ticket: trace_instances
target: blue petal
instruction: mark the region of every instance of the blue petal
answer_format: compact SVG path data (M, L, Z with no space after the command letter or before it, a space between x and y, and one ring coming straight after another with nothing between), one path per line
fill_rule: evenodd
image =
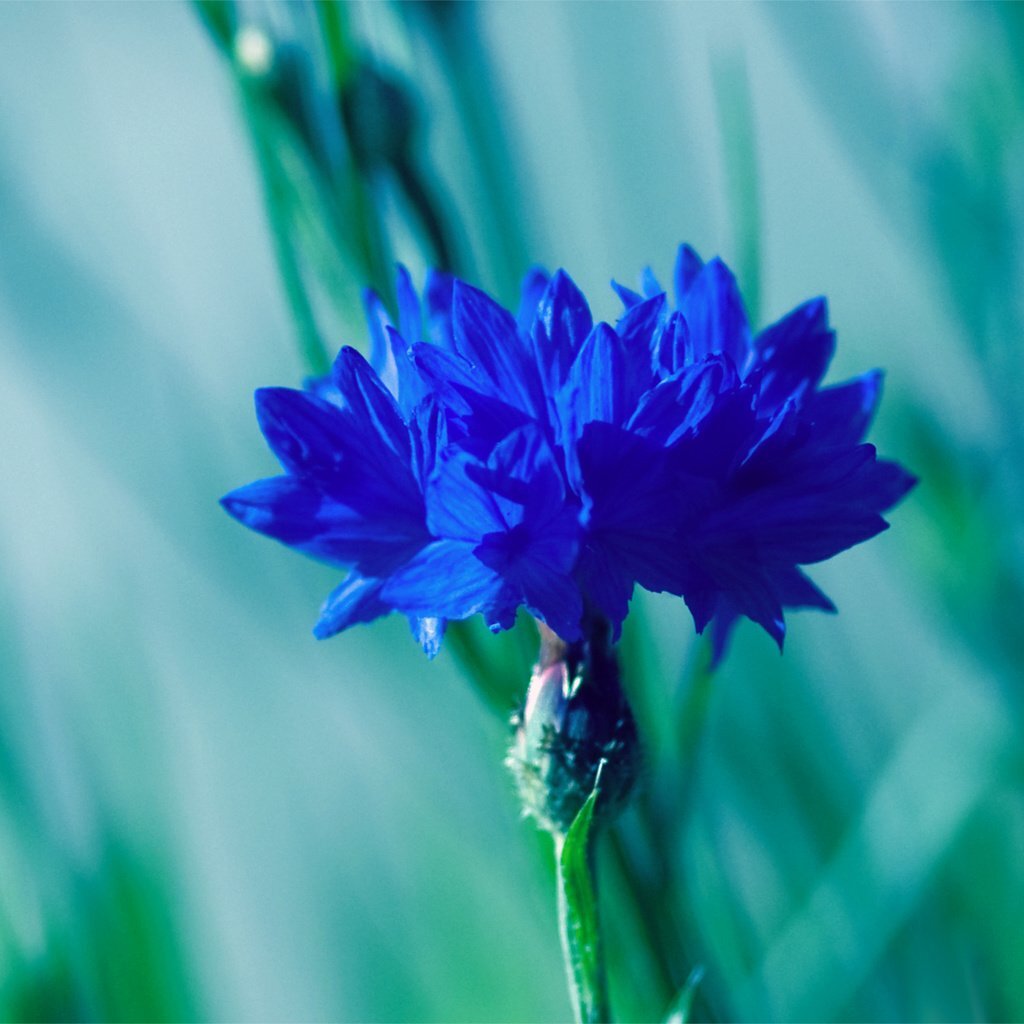
M408 422L417 406L427 394L427 387L422 377L417 371L411 349L404 337L389 326L386 332L396 368L397 387L395 393L403 419Z
M427 337L432 344L448 349L453 348L453 294L455 278L450 274L432 269L428 271L423 294L423 302L426 311L427 329Z
M781 608L814 608L832 613L836 611L834 604L797 567L762 567L757 570L760 582L752 586L748 582L738 588L725 583L723 589L718 589L713 585L694 595L687 594L687 602L693 614L698 633L702 632L710 619L714 619L712 631L712 666L717 665L725 653L731 635L741 616L748 615L748 607L761 608L760 613L765 620L760 623L777 642L781 650L785 629Z
M486 534L504 530L522 519L521 506L499 497L468 475L467 468L480 464L464 452L448 449L439 456L434 473L428 482L426 490L427 522L431 533L436 536L463 541L475 545Z
M641 276L641 289L645 298L652 298L665 292L659 283L651 268L648 266L643 269Z
M354 571L331 593L321 609L320 617L313 630L316 639L325 639L335 635L351 625L370 622L390 612L392 608L380 598L383 580L365 577Z
M409 623L415 639L419 643L427 657L432 660L439 652L446 628L446 620L435 617L423 617L409 616Z
M538 266L529 268L521 283L520 300L516 318L518 330L524 335L528 336L535 320L538 315L538 308L548 284L550 278L546 270Z
M685 461L689 472L724 478L747 451L746 444L755 421L752 391L741 386L730 361L714 356L684 368L643 395L628 425L633 432L663 446L680 447L679 457Z
M428 344L420 344L412 351L412 359L427 391L447 412L449 423L449 440L475 455L486 455L498 440L529 420L529 414L501 399L493 384L460 355Z
M773 325L765 329L757 338L755 359L760 371L760 404L763 409L773 409L783 405L790 396L815 388L824 376L835 350L835 336L828 326L827 304L823 298L817 298L801 305Z
M487 378L499 394L514 406L528 412L537 413L545 407L540 381L526 347L518 335L515 322L509 313L482 292L457 280L453 292L453 337L456 351Z
M759 420L751 433L749 449L743 459L737 480L748 488L777 480L794 470L792 455L802 443L806 445L809 436L801 420L798 399L791 397L767 420Z
M401 430L400 436L382 434L381 422L356 413L350 405L341 409L310 394L283 388L266 388L256 392L257 417L268 443L288 471L295 475L315 482L320 489L339 501L369 515L404 516L412 520L422 516L422 497L411 468L411 450L408 432L394 408L390 411ZM378 382L376 386L392 402ZM400 454L394 450L397 446L405 449Z
M570 370L565 402L570 407L569 420L576 434L587 423L598 421L620 424L633 412L637 395L631 403L627 390L629 382L627 357L620 336L606 324L600 323L593 329L582 346Z
M689 245L682 244L677 251L673 277L677 308L682 309L684 300L700 274L704 266L703 262L697 254Z
M560 472L538 427L526 426L499 443L485 465L460 452L451 450L441 457L427 488L428 518L431 531L438 537L464 547L438 549L437 556L451 559L469 550L477 562L470 563L476 585L485 596L470 610L471 601L460 597L458 614L451 613L447 605L435 612L449 618L482 611L492 627L504 628L521 602L567 639L578 638L583 600L571 574L577 555L580 531L577 510L568 502ZM494 575L492 580L476 563Z
M553 571L540 559L529 559L517 567L516 577L524 596L524 603L531 614L543 621L565 642L574 642L582 638L581 622L584 608L583 601L578 584L571 576Z
M485 464L461 451L449 451L441 458L427 489L428 521L434 535L479 540L490 534L502 533L526 523L532 533L539 533L541 537L561 536L565 529L561 519L576 524L577 509L566 501L565 484L546 441L536 426L528 425L515 431L496 446ZM565 562L555 558L560 566L568 570L574 550Z
M656 340L655 364L663 375L671 375L693 362L693 354L688 325L680 312L674 310Z
M718 666L725 654L733 632L741 617L740 613L723 601L722 605L727 605L715 615L711 633L712 654L710 667L714 670ZM697 632L703 632L702 628Z
M526 424L512 432L494 447L484 466L470 467L470 475L496 494L506 497L528 510L525 514L540 518L556 514L565 507L565 485L553 453L544 434L536 424Z
M695 630L698 634L703 634L706 628L718 612L720 602L720 594L706 574L702 574L697 583L692 583L683 590L682 596L694 620Z
M369 516L324 494L313 484L290 475L253 482L221 498L221 504L229 514L248 527L316 558L340 565L356 565L370 574L386 572L410 556L428 540L421 516L394 515L378 505Z
M642 438L606 423L592 423L585 428L578 447L579 470L586 499L584 551L600 546L609 563L616 563L625 575L651 590L671 589L673 580L673 568L666 557L678 524L678 500L670 462L664 451Z
M257 420L270 447L285 469L297 475L317 475L329 478L336 474L344 441L345 420L342 411L335 405L310 394L285 388L261 388L255 394Z
M616 329L631 360L639 367L646 361L652 363L660 336L666 304L665 295L661 294L645 300L627 310L616 324Z
M873 498L872 505L882 512L888 511L918 484L918 478L893 461L878 459L875 464L869 488Z
M474 556L472 543L459 540L443 539L430 544L408 563L393 574L383 588L383 599L403 612L424 617L438 617L451 620L461 620L478 613L499 613L507 610L510 603L514 618L515 601L505 593L505 584L497 573Z
M411 352L414 365L429 391L455 412L463 415L471 413L471 407L463 394L467 391L491 391L490 383L478 373L468 359L453 351L432 344L422 343L412 347Z
M423 340L423 326L422 311L419 299L408 270L404 265L398 264L396 271L396 296L399 318L399 332L406 341L407 347L418 343Z
M303 379L301 389L339 408L343 408L345 403L330 373L320 377L307 377Z
M624 307L627 311L634 306L638 305L644 300L644 296L612 279L611 286L622 302Z
M577 573L582 588L589 602L600 611L612 626L614 642L621 636L621 626L627 614L634 589L635 581L620 565L612 548L589 539L582 548Z
M778 597L784 607L801 608L814 608L831 613L836 613L835 605L799 568L792 566L777 568L772 575L772 583Z
M443 451L448 441L448 422L440 404L431 397L427 397L415 410L409 424L414 454L414 465L418 482L423 489L435 468L439 453Z
M401 460L408 461L410 454L408 431L392 392L387 389L360 353L350 347L343 347L332 365L332 375L346 404L346 409L350 414L346 418L349 425L358 424L365 430L372 429Z
M807 400L802 416L813 428L818 444L823 446L855 444L862 441L867 432L881 396L883 377L881 370L873 370L853 380L818 391Z
M542 530L530 529L532 524L524 522L509 530L488 534L474 549L474 555L499 575L504 582L508 597L517 605L521 602L551 626L564 640L578 639L583 608L582 597L570 571L575 563L578 543L578 527L573 516L563 515L560 522L545 524Z
M705 265L687 292L679 307L688 324L695 359L700 359L709 354L723 353L729 356L737 367L743 367L750 347L750 331L737 284L731 272L720 259L716 258Z
M584 295L564 270L558 270L549 282L537 309L537 316L531 336L537 364L549 393L553 393L564 382L577 353L590 333L594 323Z
M362 294L365 315L370 335L371 346L369 364L380 378L387 390L393 395L397 393L397 375L394 356L386 334L387 329L393 326L382 300L373 289L365 289Z
M714 562L710 559L706 562L720 592L716 615L722 617L726 634L736 613L743 615L762 626L782 649L786 629L782 605L769 580L763 572L759 571L756 563L727 556ZM719 643L724 645L724 637Z
M734 502L707 518L694 540L705 548L727 551L728 557L736 561L748 560L750 548L756 550L758 557L776 564L808 564L824 560L885 530L888 524L875 512L850 504L840 496L824 495L802 495L780 490L775 492L764 492Z
M324 506L333 504L315 486L292 476L282 476L253 482L231 492L220 499L220 503L231 516L249 528L295 547L306 548L318 544L330 527L330 519L323 516Z

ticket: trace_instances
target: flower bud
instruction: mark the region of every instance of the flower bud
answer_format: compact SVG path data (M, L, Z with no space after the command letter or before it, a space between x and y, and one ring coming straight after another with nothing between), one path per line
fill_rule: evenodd
M605 762L596 814L599 820L611 818L622 807L636 780L640 758L634 719L621 688L618 663L610 644L607 622L592 623L583 642L567 644L541 624L541 654L532 674L524 709L513 718L515 731L507 761L516 779L525 813L533 816L541 827L556 835L564 835L593 789L600 764Z

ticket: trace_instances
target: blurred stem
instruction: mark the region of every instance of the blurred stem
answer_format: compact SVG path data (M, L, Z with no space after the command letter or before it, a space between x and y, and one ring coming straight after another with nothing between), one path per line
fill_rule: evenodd
M427 178L416 165L410 154L392 166L397 178L420 221L433 253L435 267L459 275L462 269L457 265L454 248L440 212L440 205L431 193Z
M383 227L375 214L375 206L372 196L373 190L371 184L362 178L354 165L349 163L343 191L350 198L339 228L343 230L346 225L352 233L354 246L363 258L366 280L378 293L387 305L393 305L394 291L391 269Z
M487 62L476 24L477 12L474 5L466 3L437 3L433 4L401 4L400 9L409 16L428 20L433 29L442 64L468 144L468 157L475 165L474 171L481 198L478 208L487 223L486 254L498 283L497 292L506 298L517 295L520 277L527 265L520 220L516 215L517 204L509 172L514 165L496 112L501 109L496 93L493 74Z
M331 68L332 80L336 93L340 92L348 82L354 73L358 64L358 57L355 49L351 46L348 28L348 11L346 5L335 0L316 0L316 11Z
M760 250L761 228L760 197L752 99L745 57L739 48L715 56L712 79L717 109L720 139L736 256L735 262L747 307L747 313L752 325L758 325L761 312L761 273Z
M322 376L329 368L329 361L323 345L292 241L291 223L287 212L293 205L293 189L286 176L282 173L263 133L256 130L253 134L254 146L265 189L265 202L277 264L296 326L300 355L307 370L312 376ZM252 100L245 95L247 119L254 120L251 108Z
M199 16L206 26L211 36L224 53L230 52L235 29L235 9L232 3L221 0L193 0L194 7Z

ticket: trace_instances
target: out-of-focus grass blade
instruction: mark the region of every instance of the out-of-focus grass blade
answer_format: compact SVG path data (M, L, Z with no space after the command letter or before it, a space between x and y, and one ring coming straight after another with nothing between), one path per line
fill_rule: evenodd
M355 71L358 59L352 43L348 22L348 10L346 5L332 0L316 0L316 10L321 25L323 37L331 67L332 79L335 89L340 90L348 82Z
M229 0L193 0L194 8L206 26L214 40L224 52L230 52L234 35L236 21L234 4Z
M855 5L778 4L766 6L765 11L782 39L791 62L804 77L808 92L818 99L828 112L852 161L867 169L866 181L884 197L901 172L894 143L899 134L901 107L894 103L883 54L873 42L868 22L863 9ZM900 205L886 202L886 209L902 218L910 213Z
M893 938L929 895L928 882L953 849L954 841L988 795L1011 734L1000 703L987 694L958 687L928 709L902 738L871 790L860 817L845 834L817 878L768 942L759 963L735 992L740 1006L757 1007L768 1017L783 1019L832 1019L850 1012L857 1017L854 999L862 983L884 958ZM936 764L949 764L956 765L937 774Z
M18 966L0 988L0 1016L8 1020L45 1021L65 1020L152 1021L179 1021L197 1018L197 1000L190 978L188 959L170 914L175 904L171 890L155 868L125 848L112 845L96 870L75 880L70 891L71 914L55 912L49 920L44 952L29 959L18 954Z
M195 1008L183 951L170 914L175 902L165 882L137 857L116 846L108 850L101 873L82 887L80 912L75 918L80 923L75 935L75 956L98 995L97 1017L113 1020L181 1021L195 1018Z
M481 46L478 12L473 4L398 4L399 13L406 19L412 34L422 37L426 28L449 88L451 100L457 109L465 144L465 156L473 170L473 180L479 196L471 215L485 225L484 244L478 260L487 270L500 297L509 304L516 300L521 277L529 263L523 236L523 221L517 214L514 173L515 161L509 149L505 126L500 115L502 105L485 47Z
M925 571L948 608L959 634L981 650L1002 660L1014 672L1005 677L1009 695L1019 707L1024 703L1024 696L1015 670L1024 662L1024 638L1018 625L1024 612L1024 555L1021 551L1016 495L1024 481L1007 479L1008 466L995 464L984 452L967 450L943 429L941 422L924 410L912 406L905 411L902 428L910 461L921 478L920 494L914 503L924 512L912 534L916 542L917 564Z
M338 329L319 306L325 304L350 332L361 323L359 288L370 284L387 299L391 291L390 260L372 198L349 158L330 160L324 154L319 136L310 125L303 95L320 84L306 80L314 73L307 65L292 61L269 34L265 38L271 54L270 70L258 75L241 65L234 50L238 22L237 9L231 3L217 4L196 0L196 10L228 61L242 97L242 111L250 134L264 189L267 216L282 281L295 323L303 365L309 374L321 375L329 364L321 337ZM318 21L330 62L330 87L337 93L356 60L341 11L327 4ZM340 119L339 94L328 98L328 108Z
M666 1018L665 1024L689 1024L692 1018L693 1004L697 989L704 976L704 967L697 965L691 972L684 987L672 1009Z
M266 194L266 210L278 268L297 332L300 352L306 371L313 376L321 376L327 372L329 362L318 328L315 314L303 278L292 229L290 212L294 205L295 184L284 173L264 132L257 130L253 134L254 148L262 175ZM247 103L253 123L258 123L260 116L253 103Z
M753 326L759 326L761 281L760 255L761 241L760 195L753 104L745 58L741 49L720 53L713 65L713 80L735 249L734 262L748 316Z

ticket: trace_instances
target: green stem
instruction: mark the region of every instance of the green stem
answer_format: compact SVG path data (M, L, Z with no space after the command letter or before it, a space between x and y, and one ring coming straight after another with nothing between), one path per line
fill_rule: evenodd
M598 930L594 862L590 837L583 837L586 846L581 855L572 856L572 838L555 835L555 849L557 869L558 915L563 954L575 1019L580 1024L609 1024L611 1017L604 953ZM580 913L581 907L590 913Z

